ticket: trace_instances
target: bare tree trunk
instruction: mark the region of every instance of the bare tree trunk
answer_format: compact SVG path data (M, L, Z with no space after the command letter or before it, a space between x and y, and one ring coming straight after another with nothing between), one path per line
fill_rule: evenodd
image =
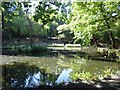
M4 24L4 12L2 10L2 29L4 30L5 29Z
M30 43L31 49L32 47L33 41L32 30L33 30L32 23L29 18L28 16L27 18L29 25L29 31Z
M116 48L115 45L115 40L111 31L108 31L109 38L112 45L112 48ZM108 30L110 30L110 26L107 20L105 18L105 22L107 26Z
M105 19L105 23L108 29L108 33L110 41L112 45L112 48L115 48L115 42L112 32L109 30L111 29L109 24L108 21L108 20L104 14L103 16L104 21ZM102 8L103 4L101 4L101 10L100 8L101 12L102 14L104 12L104 8L103 7Z
M21 36L20 26L18 24L17 35L18 37L22 37Z
M96 38L95 34L93 34L93 40L96 46L98 47L102 47L98 42Z

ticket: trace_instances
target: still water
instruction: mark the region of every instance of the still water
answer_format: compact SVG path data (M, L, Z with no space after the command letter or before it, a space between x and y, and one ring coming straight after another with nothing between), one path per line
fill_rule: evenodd
M73 68L76 71L81 71L83 70L89 72L94 75L95 74L100 73L99 71L109 68L111 68L113 70L119 70L120 65L118 63L108 62L103 61L91 60L87 60L79 58L74 58L66 57L62 55L61 55L58 57L41 57L25 56L9 56L3 55L2 58L2 64L12 64L12 62L28 62L29 64L33 64L40 68L44 68L48 70L49 72L54 73L60 73L64 70L63 69Z
M42 79L44 77L41 73L40 71L35 73L34 74L29 76L25 79L23 80L25 81L24 88L32 87L36 87L40 85L40 84L53 85L53 82L57 84L62 83L64 81L65 83L72 82L72 79L68 77L70 77L70 73L73 72L83 72L81 71L89 72L92 76L93 77L97 75L101 75L102 74L102 70L104 70L110 68L110 70L118 71L120 67L120 65L117 63L101 61L93 60L88 60L76 57L76 58L65 57L64 55L60 55L57 57L41 57L25 56L9 56L3 55L2 58L2 64L12 64L12 62L26 62L32 65L36 65L39 68L44 68L49 72L52 74L57 76L58 77L55 80L51 81L49 80L51 79L46 79L43 83ZM16 82L18 82L19 81L15 81L9 85L13 87L16 86L18 87ZM60 75L58 76L56 75Z

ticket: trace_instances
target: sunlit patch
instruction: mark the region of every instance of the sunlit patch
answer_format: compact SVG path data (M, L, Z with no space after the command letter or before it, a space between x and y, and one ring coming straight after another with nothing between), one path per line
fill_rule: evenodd
M95 86L95 87L100 88L102 88L102 86L98 84L96 85Z

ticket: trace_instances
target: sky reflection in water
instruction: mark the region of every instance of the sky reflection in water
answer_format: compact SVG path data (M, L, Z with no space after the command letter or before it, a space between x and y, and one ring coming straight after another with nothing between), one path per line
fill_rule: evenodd
M40 72L40 70L37 74L36 72L33 76L28 76L27 80L26 78L26 83L25 88L37 87L38 86L41 84L42 84L42 83L41 79L42 75ZM67 83L71 82L73 81L69 78L70 76L71 71L72 73L72 69L70 68L68 69L64 69L57 79L58 80L52 82L56 82L54 83L59 84L63 82L66 84ZM54 84L46 82L44 83L47 85L51 86Z

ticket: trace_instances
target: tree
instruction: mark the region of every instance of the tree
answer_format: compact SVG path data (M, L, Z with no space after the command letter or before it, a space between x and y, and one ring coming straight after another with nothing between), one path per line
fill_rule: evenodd
M71 30L70 31L69 25L65 24L64 24L62 25L61 25L57 27L58 33L58 37L61 41L62 42L65 44L68 43L73 43L74 32Z
M67 22L67 20L70 20L68 19L67 18L67 10L65 8L69 5L69 6L71 5L67 4L59 2L39 2L39 4L36 8L35 15L33 16L35 21L38 22L42 23L43 27L43 29L44 29L46 25L50 25L51 22L55 21L57 23L59 24L57 25L61 25Z
M9 2L2 2L2 26L3 30L9 32L9 33L13 33L14 32L13 28L14 29L13 25L14 21L13 23L13 17L19 17L23 15L22 7L21 3L17 2L11 2L13 3ZM15 30L19 30L17 32L21 31L18 29Z
M27 18L24 16L13 16L12 19L12 23L11 23L13 30L15 36L19 37L23 37L28 36L28 27L27 29L28 23Z
M82 40L79 41L82 41L81 44L84 45L90 44L92 37L97 46L99 46L99 44L96 38L98 38L99 37L99 40L104 38L102 38L98 36L104 36L101 34L105 34L103 33L108 32L108 34L110 42L111 43L113 48L115 48L114 41L114 35L113 37L112 32L114 32L116 26L115 24L117 20L118 16L117 14L117 10L118 2L75 2L73 5L73 9L74 11L72 13L72 17L71 24L74 23L72 26L74 27L72 27L75 31L80 33L78 37L78 38Z
M53 21L56 14L57 14L56 10L53 10L51 6L48 2L39 2L39 4L36 8L35 15L33 16L35 21L38 22L40 20L43 25L43 27L47 24Z
M48 2L39 2L39 4L36 8L35 15L33 17L36 22L38 22L42 23L42 29L45 30L45 27L55 20L55 18L57 14L57 9L53 9L52 6L53 4L54 6L54 3ZM47 33L49 32L47 28L46 33L49 34ZM49 35L47 35L47 36L48 36Z

